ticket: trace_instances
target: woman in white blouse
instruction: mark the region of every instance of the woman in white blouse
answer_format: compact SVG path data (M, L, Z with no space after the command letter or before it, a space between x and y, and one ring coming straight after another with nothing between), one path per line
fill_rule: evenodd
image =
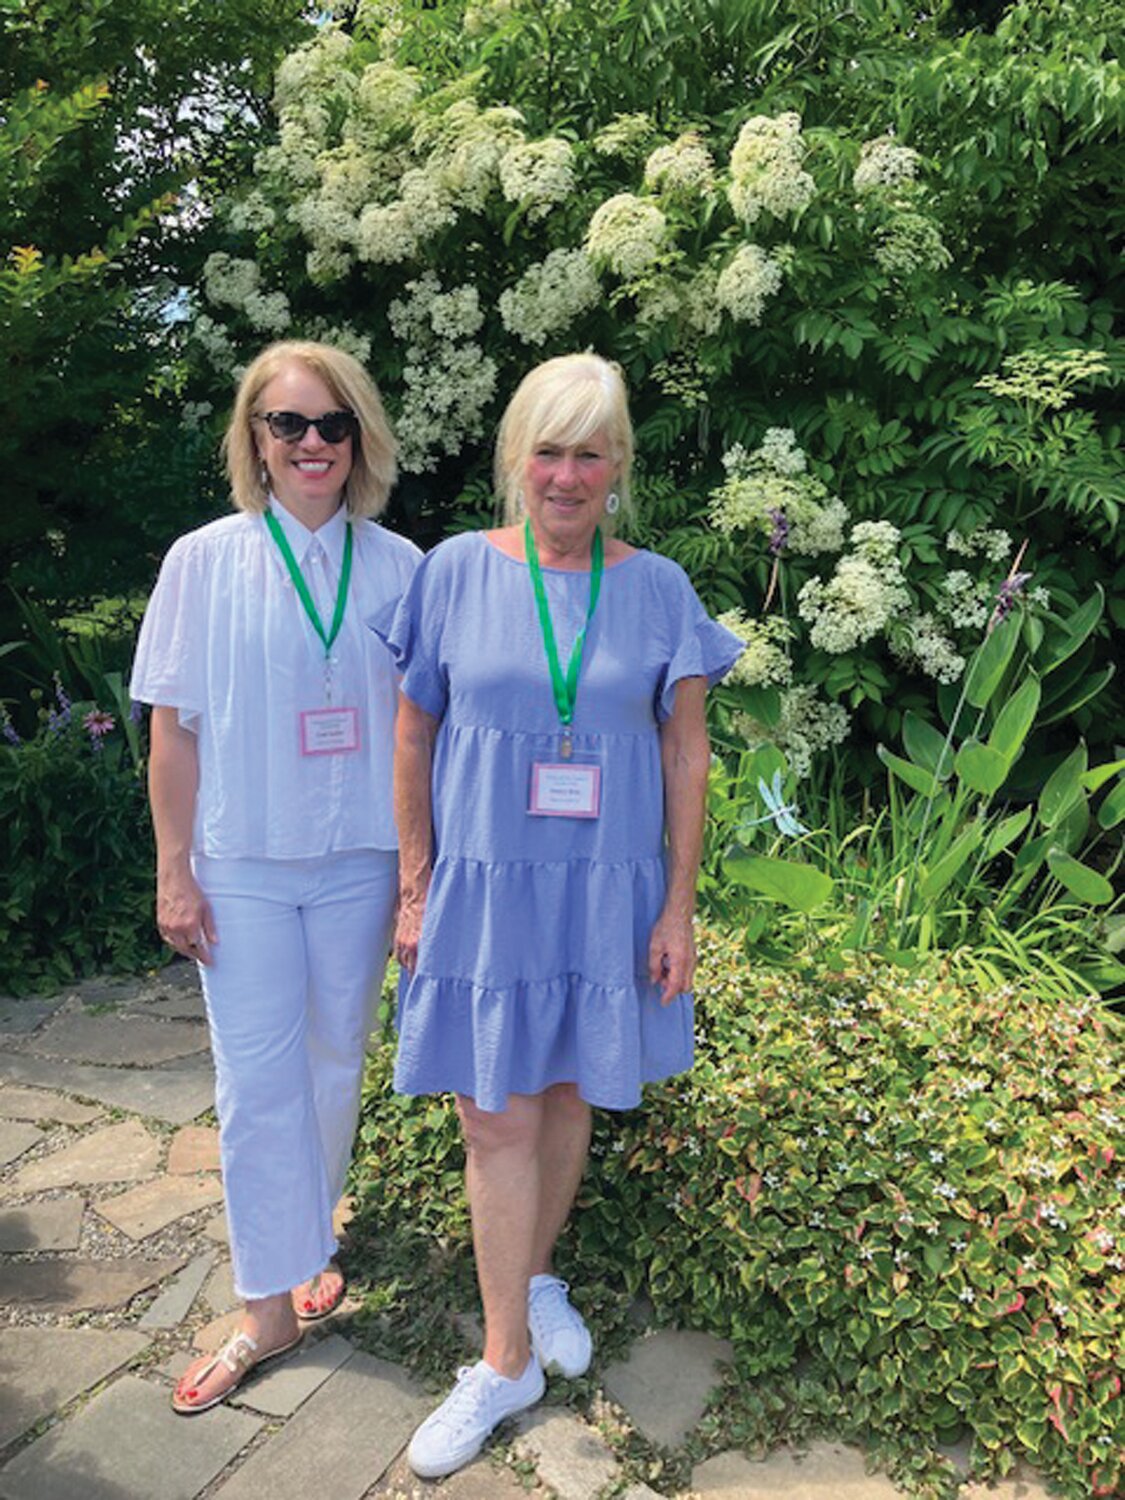
M200 964L216 1069L222 1162L235 1285L246 1306L240 1330L216 1358L196 1361L177 1385L172 1405L184 1415L206 1410L226 1398L254 1367L298 1343L301 1319L325 1317L344 1296L331 1220L344 1180L357 1118L364 1050L388 952L398 873L390 774L397 682L390 654L364 622L403 591L421 555L412 544L374 524L395 479L395 447L377 391L358 361L325 345L289 342L266 348L244 373L223 447L237 513L181 536L167 554L142 627L132 682L133 697L151 705L150 792L157 848L157 923L166 942Z

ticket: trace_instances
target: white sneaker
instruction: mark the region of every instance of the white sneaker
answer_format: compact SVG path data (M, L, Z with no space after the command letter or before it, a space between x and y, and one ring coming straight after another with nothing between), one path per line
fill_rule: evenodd
M560 1279L545 1273L531 1277L529 1290L528 1319L533 1351L544 1371L557 1373L569 1378L580 1376L589 1368L592 1355L591 1336L581 1317L568 1299L568 1285Z
M448 1397L417 1429L408 1448L408 1463L419 1478L438 1478L452 1473L477 1455L493 1428L504 1419L535 1404L544 1395L545 1378L533 1353L521 1377L514 1380L503 1377L483 1360L459 1370L456 1385Z

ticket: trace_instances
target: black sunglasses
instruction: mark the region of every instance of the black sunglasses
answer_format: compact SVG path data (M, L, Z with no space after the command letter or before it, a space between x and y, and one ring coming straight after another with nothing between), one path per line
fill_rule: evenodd
M322 440L329 444L338 444L349 438L358 437L359 425L355 414L348 410L338 410L325 413L318 417L309 417L293 411L272 411L255 415L255 420L264 421L273 437L281 441L292 443L301 440L305 435L310 425L314 426Z

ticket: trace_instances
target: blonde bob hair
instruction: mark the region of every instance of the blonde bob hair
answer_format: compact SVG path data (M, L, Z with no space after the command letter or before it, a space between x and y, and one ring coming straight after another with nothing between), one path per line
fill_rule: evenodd
M242 377L222 446L235 508L262 513L268 505L268 487L262 483L262 466L251 426L263 389L292 363L302 364L324 382L341 409L351 410L359 421L359 437L353 441L352 465L345 487L346 506L351 515L375 517L383 511L397 475L396 443L375 384L361 364L350 354L328 345L311 341L281 341L268 346L248 365Z
M589 440L596 432L604 435L617 471L613 484L622 504L616 518L605 517L603 527L629 513L633 436L626 390L620 367L588 351L556 357L537 366L522 379L501 420L495 454L495 488L503 503L506 523L515 524L523 518L522 484L527 461L538 444L547 443L569 446Z

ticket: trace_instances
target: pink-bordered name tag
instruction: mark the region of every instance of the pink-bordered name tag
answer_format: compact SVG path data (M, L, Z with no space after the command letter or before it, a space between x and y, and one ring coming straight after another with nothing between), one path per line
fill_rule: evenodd
M532 765L530 797L528 810L532 815L585 818L598 818L600 809L600 767L593 765L542 763L537 762Z
M305 711L299 713L301 749L302 756L333 755L357 752L360 747L358 709L344 707Z

